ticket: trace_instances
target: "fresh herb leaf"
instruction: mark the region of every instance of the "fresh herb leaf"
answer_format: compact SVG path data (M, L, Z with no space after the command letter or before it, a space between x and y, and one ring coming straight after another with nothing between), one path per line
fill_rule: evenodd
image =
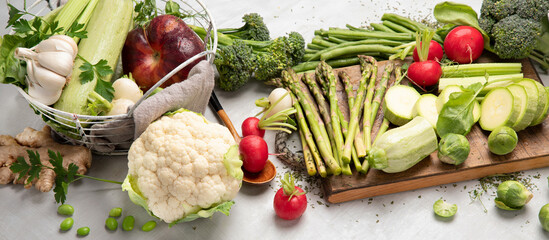
M436 125L436 129L439 136L443 136L448 133L454 133L464 135L466 135L474 124L473 113L474 101L476 101L476 97L480 92L484 85L476 83L466 88L462 88L462 92L458 92L450 94L450 100L446 103L444 105L439 115Z
M26 34L25 35L33 31L34 30L30 23L25 19L21 19L13 24L13 28L14 32L22 34ZM38 22L40 21L36 21L34 22Z
M113 73L113 71L109 65L108 67L108 63L105 59L101 59L99 62L94 65L95 69L96 69L97 73L100 77L105 77Z
M19 156L21 157L17 157L16 161L10 166L10 170L14 173L19 173L19 175L17 179L18 180L22 179L29 171L31 167L26 161L23 157Z
M181 13L180 9L180 5L170 0L170 1L167 2L165 8L165 13L171 15L181 18L182 18L185 16Z
M15 22L19 20L25 13L19 10L12 5L10 4L8 4L9 12L9 19L6 28L13 26Z
M84 29L85 25L83 24L79 24L78 22L74 22L64 35L66 35L73 38L76 37L82 39L87 38L87 31Z
M98 80L95 87L94 91L110 102L111 102L114 97L114 88L112 87L112 83L108 81Z
M93 80L95 75L94 68L92 64L86 61L78 68L82 71L80 75L79 76L81 83L84 84Z
M137 14L134 18L134 23L138 26L142 26L149 22L150 20L158 15L158 12L156 6L156 1L154 0L145 0L141 2L138 2L135 6L134 10Z

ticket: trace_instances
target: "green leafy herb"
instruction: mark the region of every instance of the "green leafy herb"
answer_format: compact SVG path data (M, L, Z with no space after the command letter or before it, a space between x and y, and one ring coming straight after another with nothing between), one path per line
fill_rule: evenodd
M180 5L170 0L170 1L167 2L165 8L165 13L171 15L173 15L179 17L183 17L183 16L180 11Z
M74 37L82 39L87 38L87 31L84 29L85 25L83 24L79 24L78 22L74 22L64 35L66 35L70 37L74 38ZM53 22L56 23L58 22Z
M29 177L25 180L25 184L29 184L34 180L40 178L40 171L44 168L53 170L56 175L55 178L54 197L57 203L63 203L65 202L69 184L81 178L87 178L100 181L119 184L123 184L120 182L96 178L83 175L77 173L79 167L73 163L70 163L67 168L63 168L63 159L60 153L48 149L49 162L52 166L52 167L42 164L38 151L26 150L29 158L29 163L21 156L17 158L16 163L15 161L9 169L14 173L19 174L18 181L27 175Z
M84 84L93 80L97 75L98 79L94 90L104 98L110 102L114 97L114 90L110 81L106 81L100 80L113 73L113 71L108 64L106 60L102 59L95 64L92 64L80 56L77 56L85 62L78 68L83 71L79 75L81 83Z
M450 95L450 100L446 103L444 105L439 115L436 127L438 135L443 136L448 133L453 133L465 135L469 132L474 123L473 113L472 113L476 96L479 94L483 86L479 83L475 83L466 88L462 88L463 92L455 92Z
M156 7L156 1L154 0L145 0L141 2L139 2L135 5L134 10L137 14L134 18L134 23L138 26L142 26L149 22L149 20L157 16L158 15L158 11Z
M15 58L14 53L17 47L23 47L25 44L25 39L19 36L11 35L5 35L0 46L0 83L10 84L14 84L21 87L25 85L25 81L26 67L25 62Z
M8 23L6 28L10 27L11 26L24 15L25 15L25 13L19 10L12 5L10 4L8 4L9 12L9 18Z
M111 102L114 97L114 89L111 82L99 80L100 81L97 81L94 91L110 102Z

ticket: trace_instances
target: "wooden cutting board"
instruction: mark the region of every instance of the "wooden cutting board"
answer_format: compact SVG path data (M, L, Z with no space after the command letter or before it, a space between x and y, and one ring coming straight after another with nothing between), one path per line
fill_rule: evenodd
M490 175L520 171L545 167L549 166L549 123L547 119L544 123L533 127L529 127L522 131L518 132L519 143L513 152L504 156L500 156L490 153L487 144L488 132L482 130L476 123L467 137L471 147L469 158L461 165L455 166L440 162L435 152L410 169L400 173L387 173L371 168L366 175L354 173L350 176L330 176L322 180L327 201L332 203L336 203L411 190L433 186L480 178ZM525 58L522 62L524 76L540 81L540 78L529 60ZM337 71L347 71L356 82L360 76L360 71L358 65L345 68L337 69ZM374 136L378 129L383 117L381 110L373 127ZM495 56L484 56L477 62L495 62ZM382 74L385 62L379 62L379 75ZM498 58L496 61L501 62Z

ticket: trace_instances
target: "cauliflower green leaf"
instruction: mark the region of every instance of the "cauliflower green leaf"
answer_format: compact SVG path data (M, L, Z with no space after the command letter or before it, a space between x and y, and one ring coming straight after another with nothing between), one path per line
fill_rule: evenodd
M243 176L242 166L243 164L242 160L240 158L239 148L238 145L234 145L229 148L229 150L224 155L223 159L223 163L229 175L239 180L242 180Z
M207 209L202 209L195 213L188 214L184 217L169 224L170 227L178 223L183 222L187 222L195 220L199 218L207 218L212 217L214 213L219 212L220 212L228 216L231 208L234 203L234 201L227 201L211 207Z

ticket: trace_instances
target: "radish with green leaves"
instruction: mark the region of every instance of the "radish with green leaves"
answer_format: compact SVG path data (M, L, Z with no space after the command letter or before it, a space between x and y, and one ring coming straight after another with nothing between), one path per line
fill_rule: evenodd
M296 219L300 217L305 211L307 207L307 199L303 190L299 187L295 185L295 178L288 173L286 173L283 179L281 179L282 184L282 188L279 189L275 195L273 205L276 215L283 219L290 220Z
M436 85L442 74L442 70L440 64L433 60L428 60L430 45L432 44L420 44L423 43L430 43L432 38L434 35L434 31L425 31L416 35L416 48L419 49L418 54L419 61L414 62L409 66L407 75L411 82L420 87L424 89Z
M444 53L441 45L437 42L431 39L428 52L427 60L432 60L438 62L442 61L443 55ZM413 54L413 58L414 62L418 62L420 61L418 53L418 50L417 45L414 49Z
M268 98L264 98L256 100L256 105L266 109L260 113L264 113L260 119L256 117L250 117L244 120L241 127L243 137L254 135L262 137L264 136L266 130L279 130L291 133L290 129L292 130L296 130L295 124L288 123L289 117L297 111L293 107L291 99L286 89L280 88L276 88L271 93Z

